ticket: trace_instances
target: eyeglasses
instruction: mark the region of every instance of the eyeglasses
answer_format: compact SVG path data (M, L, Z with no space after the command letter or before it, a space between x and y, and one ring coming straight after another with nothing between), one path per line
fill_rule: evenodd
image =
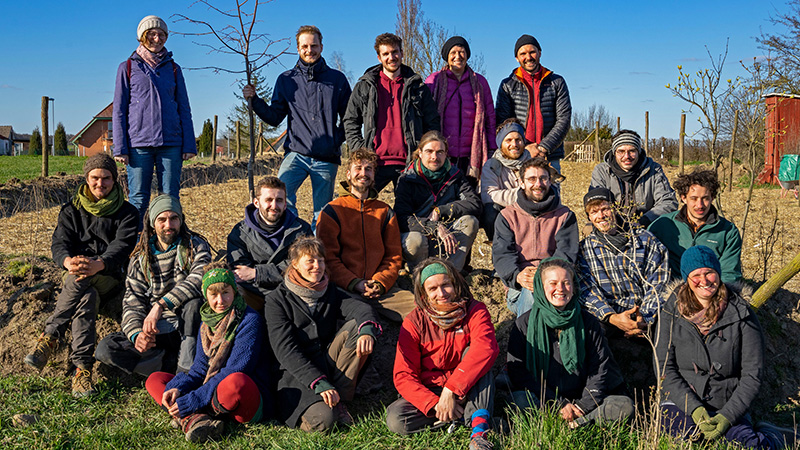
M167 35L163 30L157 29L152 29L147 31L145 35L147 39L155 39L153 38L158 37L162 40L166 39Z

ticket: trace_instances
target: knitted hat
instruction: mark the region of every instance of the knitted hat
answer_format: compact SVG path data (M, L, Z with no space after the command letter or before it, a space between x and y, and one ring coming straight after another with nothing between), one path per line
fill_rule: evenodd
M214 268L205 273L202 279L202 294L207 300L207 290L210 285L218 283L225 283L229 285L233 288L234 293L237 293L237 286L233 271L223 268Z
M585 208L588 204L588 203L594 200L604 200L613 203L614 199L614 195L609 189L602 187L598 187L596 188L590 189L588 193L584 196L583 203Z
M442 48L442 58L446 61L448 61L449 51L455 46L460 46L464 48L466 53L466 59L469 59L471 53L469 45L467 41L463 37L459 36L453 36L447 40L444 44Z
M154 228L156 218L162 213L166 211L171 211L177 213L180 217L182 214L182 208L179 200L168 194L162 194L153 199L150 204L149 211L149 217L150 225Z
M497 132L496 139L497 149L502 148L502 143L506 136L512 132L517 132L522 136L523 142L527 142L525 139L525 130L521 124L514 122L510 122L505 125Z
M698 245L689 248L682 254L680 267L682 279L686 280L691 272L700 268L711 268L721 275L721 266L717 256L711 248L702 245Z
M523 35L519 37L515 44L514 55L516 57L519 50L522 46L527 45L534 45L541 53L541 47L538 42L536 38L532 36L527 34L523 34Z
M140 22L137 28L137 40L141 40L143 33L149 30L155 28L161 29L164 33L168 35L169 33L167 25L165 21L159 17L154 15L150 15L143 18Z
M615 151L619 147L623 145L632 145L638 150L642 150L642 141L640 136L636 133L632 131L628 132L624 130L622 132L615 136L612 141L612 150Z
M83 171L86 178L90 172L95 169L103 169L109 171L111 174L113 181L116 182L118 174L116 164L113 158L105 153L99 153L88 157L84 164Z
M428 265L421 271L420 276L420 284L424 285L425 281L430 277L434 275L441 274L448 274L447 270L443 263L435 262Z

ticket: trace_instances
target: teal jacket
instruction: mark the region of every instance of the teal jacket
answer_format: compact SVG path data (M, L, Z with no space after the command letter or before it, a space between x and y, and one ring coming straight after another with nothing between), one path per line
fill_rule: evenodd
M722 269L721 280L726 283L733 283L741 279L741 250L742 242L740 234L736 226L718 215L716 209L712 206L709 215L710 222L704 225L694 234L686 219L685 206L676 211L665 214L657 218L649 227L649 231L657 237L667 248L669 252L669 264L673 278L680 278L680 262L684 251L690 247L697 245L704 245L712 249L719 259Z

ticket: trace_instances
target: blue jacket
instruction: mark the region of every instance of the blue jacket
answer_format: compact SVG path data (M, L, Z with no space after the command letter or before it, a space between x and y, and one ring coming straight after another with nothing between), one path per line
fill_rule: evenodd
M112 117L113 121L114 155L128 155L130 147L148 147L179 146L182 153L197 153L196 145L188 96L181 68L173 62L172 53L168 52L163 61L153 70L139 55L134 52L131 56L130 75L127 68L127 60L121 63L118 69L116 78Z
M202 348L202 340L198 338L195 358L189 373L178 373L166 386L165 390L176 388L181 392L177 401L182 418L210 405L218 384L229 375L239 372L249 376L256 383L262 398L263 418L270 418L273 404L270 377L270 368L272 353L266 338L266 329L264 320L259 313L247 306L242 320L236 330L233 346L224 367L205 383L203 383L208 369L208 357Z
M276 81L271 104L256 96L252 97L252 106L255 113L265 122L272 126L278 126L288 114L287 134L283 149L326 162L340 164L340 148L345 139L344 129L339 119L344 117L351 92L350 86L344 74L327 66L323 57L310 67L299 61L295 67L281 74Z

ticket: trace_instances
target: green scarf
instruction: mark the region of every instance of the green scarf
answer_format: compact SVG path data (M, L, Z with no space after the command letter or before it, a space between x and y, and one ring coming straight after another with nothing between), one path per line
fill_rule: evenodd
M109 195L102 199L96 201L92 201L89 192L87 183L83 183L78 189L73 201L73 205L79 209L83 207L86 211L95 216L102 217L113 215L119 210L125 200L122 188L118 183L115 183Z
M549 363L552 358L548 328L559 330L558 338L561 360L568 373L576 373L583 363L585 358L585 331L578 299L581 295L577 277L573 277L573 296L562 312L557 309L545 298L541 272L539 268L534 276L533 306L530 312L527 328L526 367L537 379L541 377L546 379L549 369ZM543 259L539 266L543 263L554 258Z
M242 296L237 292L231 306L225 311L218 313L213 310L207 301L200 307L200 316L203 324L207 325L211 334L217 334L215 329L220 322L233 310L234 314L233 319L227 323L224 336L225 340L232 341L235 335L235 331L242 319L246 307L246 303Z
M242 296L237 292L230 308L220 313L214 312L207 301L200 307L200 314L202 322L200 329L200 336L202 348L208 359L208 367L204 383L220 372L225 365L232 349L236 331L243 318L247 306Z
M442 180L446 174L448 174L451 168L451 163L447 157L443 166L437 171L432 171L426 168L421 162L421 158L417 158L417 159L414 163L415 170L422 175L428 180L432 182L438 182Z

